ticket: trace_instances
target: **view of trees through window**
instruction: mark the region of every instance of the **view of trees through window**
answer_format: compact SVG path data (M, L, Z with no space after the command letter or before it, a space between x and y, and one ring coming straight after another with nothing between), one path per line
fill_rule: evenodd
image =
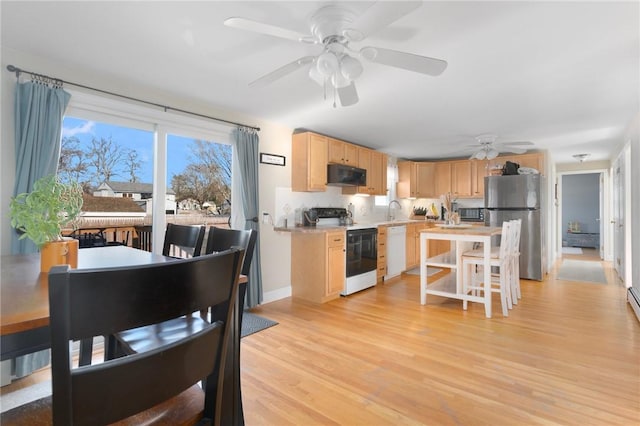
M149 131L70 117L64 117L58 175L62 181L78 181L84 189L83 215L76 229L67 231L80 239L81 245L124 244L150 250L153 203L159 202L153 198L154 134ZM231 145L176 135L167 135L167 189L162 202L168 223L226 226L231 212Z

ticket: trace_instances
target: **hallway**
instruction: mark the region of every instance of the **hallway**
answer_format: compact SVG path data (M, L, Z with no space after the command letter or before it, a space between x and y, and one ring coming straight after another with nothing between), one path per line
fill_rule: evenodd
M597 249L593 248L581 248L567 247L563 247L562 256L561 254L562 259L580 260L589 261L601 261L601 259Z

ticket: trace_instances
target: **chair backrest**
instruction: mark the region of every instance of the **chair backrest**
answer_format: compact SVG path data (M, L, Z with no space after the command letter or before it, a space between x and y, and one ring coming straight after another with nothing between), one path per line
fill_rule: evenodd
M204 413L220 413L221 395L216 389L223 383L220 368L224 366L227 338L232 312L231 306L237 295L237 286L243 252L237 248L221 253L142 266L101 269L71 270L67 265L53 268L49 276L49 297L52 361L53 413L54 425L103 424L111 423L143 411L175 396L202 380L206 380ZM202 331L185 336L179 340L146 352L122 357L99 364L73 368L71 364L70 341L106 335L133 328L155 324L214 306L225 313L204 327Z
M211 227L208 232L205 253L209 254L230 249L232 247L239 247L245 249L245 255L241 272L244 275L248 275L250 268L258 233L256 230L239 230Z
M201 225L180 225L169 223L166 230L165 234L163 250L162 254L166 256L181 257L195 257L200 256L205 233L205 227Z
M502 229L500 239L500 245L499 258L503 260L507 259L511 255L512 247L511 243L512 239L511 229L512 225L510 221L504 221L502 225Z
M132 247L142 250L150 252L152 251L152 226L146 225L139 226L134 226L134 234L132 240Z
M521 229L522 219L515 219L511 221L511 234L512 238L511 242L512 246L512 254L520 254L520 249Z

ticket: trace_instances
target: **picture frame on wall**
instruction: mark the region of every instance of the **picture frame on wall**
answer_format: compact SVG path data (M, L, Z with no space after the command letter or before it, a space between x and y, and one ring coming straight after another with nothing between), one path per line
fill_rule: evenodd
M274 154L264 153L260 153L260 163L281 166L285 166L286 162L286 157L284 156Z

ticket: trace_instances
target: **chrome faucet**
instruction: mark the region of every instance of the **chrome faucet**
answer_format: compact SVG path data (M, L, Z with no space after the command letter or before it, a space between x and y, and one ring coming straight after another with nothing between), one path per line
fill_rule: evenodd
M395 215L392 215L391 211L391 205L395 203L400 208L398 209L402 209L402 207L400 203L396 200L391 200L388 206L387 219L388 221L392 221L395 220Z

